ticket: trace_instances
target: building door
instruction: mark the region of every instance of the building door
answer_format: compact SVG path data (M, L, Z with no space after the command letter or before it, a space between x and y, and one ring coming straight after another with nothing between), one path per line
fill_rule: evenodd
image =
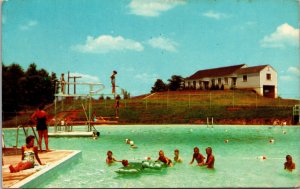
M207 90L209 89L209 82L207 81L202 82L204 83L204 89Z
M275 98L275 86L268 85L264 85L263 88L263 95L264 97Z
M236 88L236 82L237 78L236 77L232 77L232 79L231 88L234 89Z

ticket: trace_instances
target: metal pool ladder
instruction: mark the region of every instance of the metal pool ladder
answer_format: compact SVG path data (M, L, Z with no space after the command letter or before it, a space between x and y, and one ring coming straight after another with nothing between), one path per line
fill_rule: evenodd
M20 125L17 127L16 134L16 145L12 147L17 148L18 146L18 142L19 130L22 126L22 128L26 137L28 136L28 132L29 128L31 128L35 137L35 138L38 144L38 139L36 135L36 133L32 125L26 125L28 126Z

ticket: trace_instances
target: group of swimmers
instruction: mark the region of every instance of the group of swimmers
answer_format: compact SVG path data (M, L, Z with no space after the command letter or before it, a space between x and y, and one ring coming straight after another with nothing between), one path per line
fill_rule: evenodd
M34 159L36 159L40 165L44 165L46 164L42 163L38 155L38 147L34 145L35 139L34 135L29 135L31 136L26 137L26 144L21 148L22 150L22 155L21 162L19 162L16 166L10 165L9 168L11 173L19 172L20 171L34 167L35 163ZM214 164L215 160L214 156L212 153L212 148L207 146L206 150L207 158L206 156L206 161L204 163L205 158L200 152L199 148L195 146L193 155L190 164L193 164L194 160L196 160L198 166L206 166L210 169L214 168ZM108 150L107 154L106 163L110 164L114 162L121 162L123 165L125 167L129 165L128 160L120 160L122 161L116 160L113 156L113 152ZM284 164L284 169L290 171L295 170L296 166L292 159L292 155L286 155L286 161ZM159 152L159 156L156 161L160 161L169 166L173 166L172 160L164 155L164 151L160 150ZM179 150L175 148L174 153L174 161L180 163L184 160L179 156ZM125 142L130 144L130 143L129 139ZM150 156L149 158L148 156L147 160L151 160ZM135 144L132 141L131 144Z
M199 148L197 147L194 148L194 152L192 158L192 159L189 164L193 164L194 160L196 160L198 166L207 166L207 168L212 169L214 168L214 163L215 159L213 154L212 153L212 149L211 147L207 147L206 150L207 157L205 158L200 152ZM123 165L125 167L129 165L128 160L117 160L113 157L113 153L112 151L108 151L107 154L106 162L107 164L111 164L115 162L121 162ZM165 156L164 151L162 150L160 150L158 154L159 155L156 161L158 161L162 162L168 166L171 167L173 166L173 163L171 159ZM179 155L179 151L180 150L176 149L174 151L174 161L178 163L180 163L183 161L181 157ZM148 156L147 160L151 160L150 156L149 158ZM126 144L128 141L127 139ZM203 160L207 159L206 160L206 161Z
M207 157L206 158L201 154L199 149L198 147L194 147L194 152L190 164L194 164L193 163L195 159L197 163L197 166L207 166L208 169L213 169L215 160L214 155L212 154L212 150L211 146L206 148L206 153ZM111 164L114 162L121 162L124 167L128 166L129 165L128 160L116 160L113 156L113 155L112 151L108 151L107 154L106 162L107 164ZM156 161L158 161L162 162L168 166L172 168L173 164L172 160L164 155L164 151L160 150L158 155L159 155ZM296 167L295 163L293 162L292 157L291 155L286 155L286 161L284 164L284 169L290 171L294 170ZM184 160L179 156L179 150L175 148L174 153L174 162L180 163ZM133 141L129 139L125 139L126 144L134 145ZM151 160L151 158L147 156L146 160ZM135 148L137 147L136 145Z

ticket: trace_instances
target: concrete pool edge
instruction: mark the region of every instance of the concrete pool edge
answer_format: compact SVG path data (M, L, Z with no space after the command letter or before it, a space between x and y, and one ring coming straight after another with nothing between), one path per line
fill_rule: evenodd
M38 188L40 183L41 183L47 179L48 179L50 174L66 165L81 157L82 153L80 150L67 150L73 152L60 160L37 172L15 184L9 187L10 188Z

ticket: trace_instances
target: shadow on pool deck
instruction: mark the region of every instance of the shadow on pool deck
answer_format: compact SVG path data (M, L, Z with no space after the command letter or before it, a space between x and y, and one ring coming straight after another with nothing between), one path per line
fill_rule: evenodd
M66 150L54 150L50 152L45 152L39 153L39 156L42 162L43 163L47 164L42 166L40 165L35 167L31 169L24 170L16 173L10 173L9 168L8 168L10 164L16 165L17 163L21 161L21 157L20 150L16 151L16 149L9 149L11 150L5 149L3 155L2 154L4 164L2 167L2 188L8 188L13 186L14 187L19 183L24 181L26 179L32 175L34 179L34 174L36 174L38 178L39 174L38 173L44 170L45 171L49 171L58 164L62 163L67 160L69 159L65 157L70 156L76 152L78 151ZM38 162L35 159L36 163Z

